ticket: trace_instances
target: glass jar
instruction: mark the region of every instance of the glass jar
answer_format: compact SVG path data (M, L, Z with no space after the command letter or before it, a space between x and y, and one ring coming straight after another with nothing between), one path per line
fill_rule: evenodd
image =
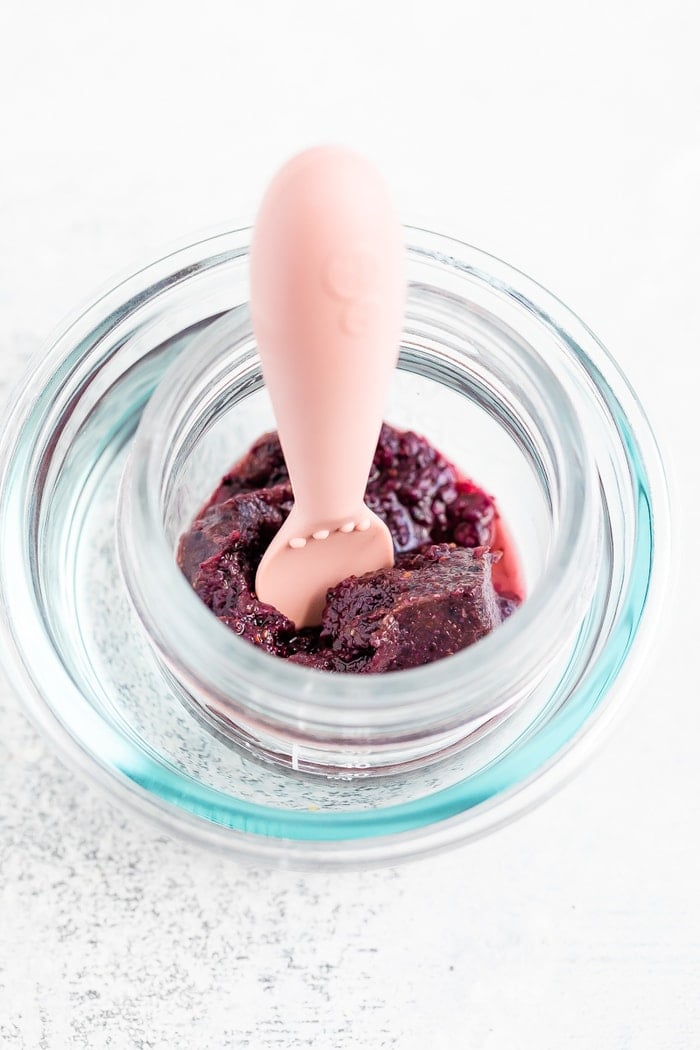
M426 231L407 228L409 296L401 354L387 413L390 423L422 432L467 474L495 495L521 555L529 595L523 606L491 635L459 654L417 669L376 676L332 675L297 667L261 652L216 621L183 578L174 560L177 540L221 476L272 421L247 311L248 230L221 232L150 265L103 296L72 322L39 362L14 405L2 442L0 569L9 663L34 715L59 745L121 795L168 826L253 859L309 867L394 861L484 833L540 799L587 753L619 703L657 609L669 551L663 470L647 422L631 391L595 337L567 308L528 278L476 249Z

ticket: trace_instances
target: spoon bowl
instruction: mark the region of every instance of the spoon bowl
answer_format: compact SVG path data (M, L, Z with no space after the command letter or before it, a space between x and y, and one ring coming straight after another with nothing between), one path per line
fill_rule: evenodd
M326 592L341 580L392 565L394 558L392 537L385 523L364 505L356 516L341 524L317 530L306 539L307 529L299 528L299 515L292 511L268 547L257 573L256 586L259 596L273 594L275 607L282 610L297 626L320 623L326 602Z

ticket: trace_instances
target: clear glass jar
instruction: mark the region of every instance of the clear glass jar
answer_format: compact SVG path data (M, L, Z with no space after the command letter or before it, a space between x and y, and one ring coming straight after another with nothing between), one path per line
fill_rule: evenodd
M496 498L523 559L528 600L503 626L468 650L425 667L381 676L330 675L287 664L255 649L216 621L181 576L173 556L178 538L220 477L258 435L273 425L247 313L247 231L223 232L171 255L134 275L86 309L56 340L19 395L3 437L0 506L0 568L9 660L32 711L60 746L130 801L178 830L258 860L313 867L391 861L460 841L502 823L543 795L585 754L614 709L658 605L668 552L666 497L661 465L647 422L628 386L591 332L555 298L520 273L464 244L408 227L409 300L401 355L387 416L395 425L418 429Z

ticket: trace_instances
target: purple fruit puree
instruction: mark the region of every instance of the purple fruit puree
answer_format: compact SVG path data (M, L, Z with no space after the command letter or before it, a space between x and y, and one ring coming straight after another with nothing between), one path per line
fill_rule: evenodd
M386 522L394 541L396 560L394 568L344 580L329 591L321 625L297 631L291 621L271 606L257 600L254 591L255 572L263 553L289 512L294 498L277 434L264 434L223 480L180 541L178 561L187 579L214 614L237 634L270 653L322 671L383 672L418 666L451 654L475 642L505 619L522 602L522 587L516 559L497 514L494 500L471 482L422 437L383 424L366 491L366 504Z

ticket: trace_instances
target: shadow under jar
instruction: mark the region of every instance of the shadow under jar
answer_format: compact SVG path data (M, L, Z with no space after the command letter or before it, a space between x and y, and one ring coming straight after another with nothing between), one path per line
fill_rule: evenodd
M421 433L494 497L519 553L527 587L526 601L504 624L469 649L421 668L370 676L331 674L300 668L256 649L217 621L191 588L175 563L178 540L223 474L272 421L247 310L249 230L225 230L155 261L103 294L72 320L37 360L8 415L0 446L0 597L6 665L30 712L60 752L131 805L170 830L257 862L327 869L396 861L484 834L549 794L591 750L621 701L658 613L668 559L668 524L663 471L647 420L624 378L584 323L534 281L472 247L427 231L406 228L409 293L400 357L385 418Z

